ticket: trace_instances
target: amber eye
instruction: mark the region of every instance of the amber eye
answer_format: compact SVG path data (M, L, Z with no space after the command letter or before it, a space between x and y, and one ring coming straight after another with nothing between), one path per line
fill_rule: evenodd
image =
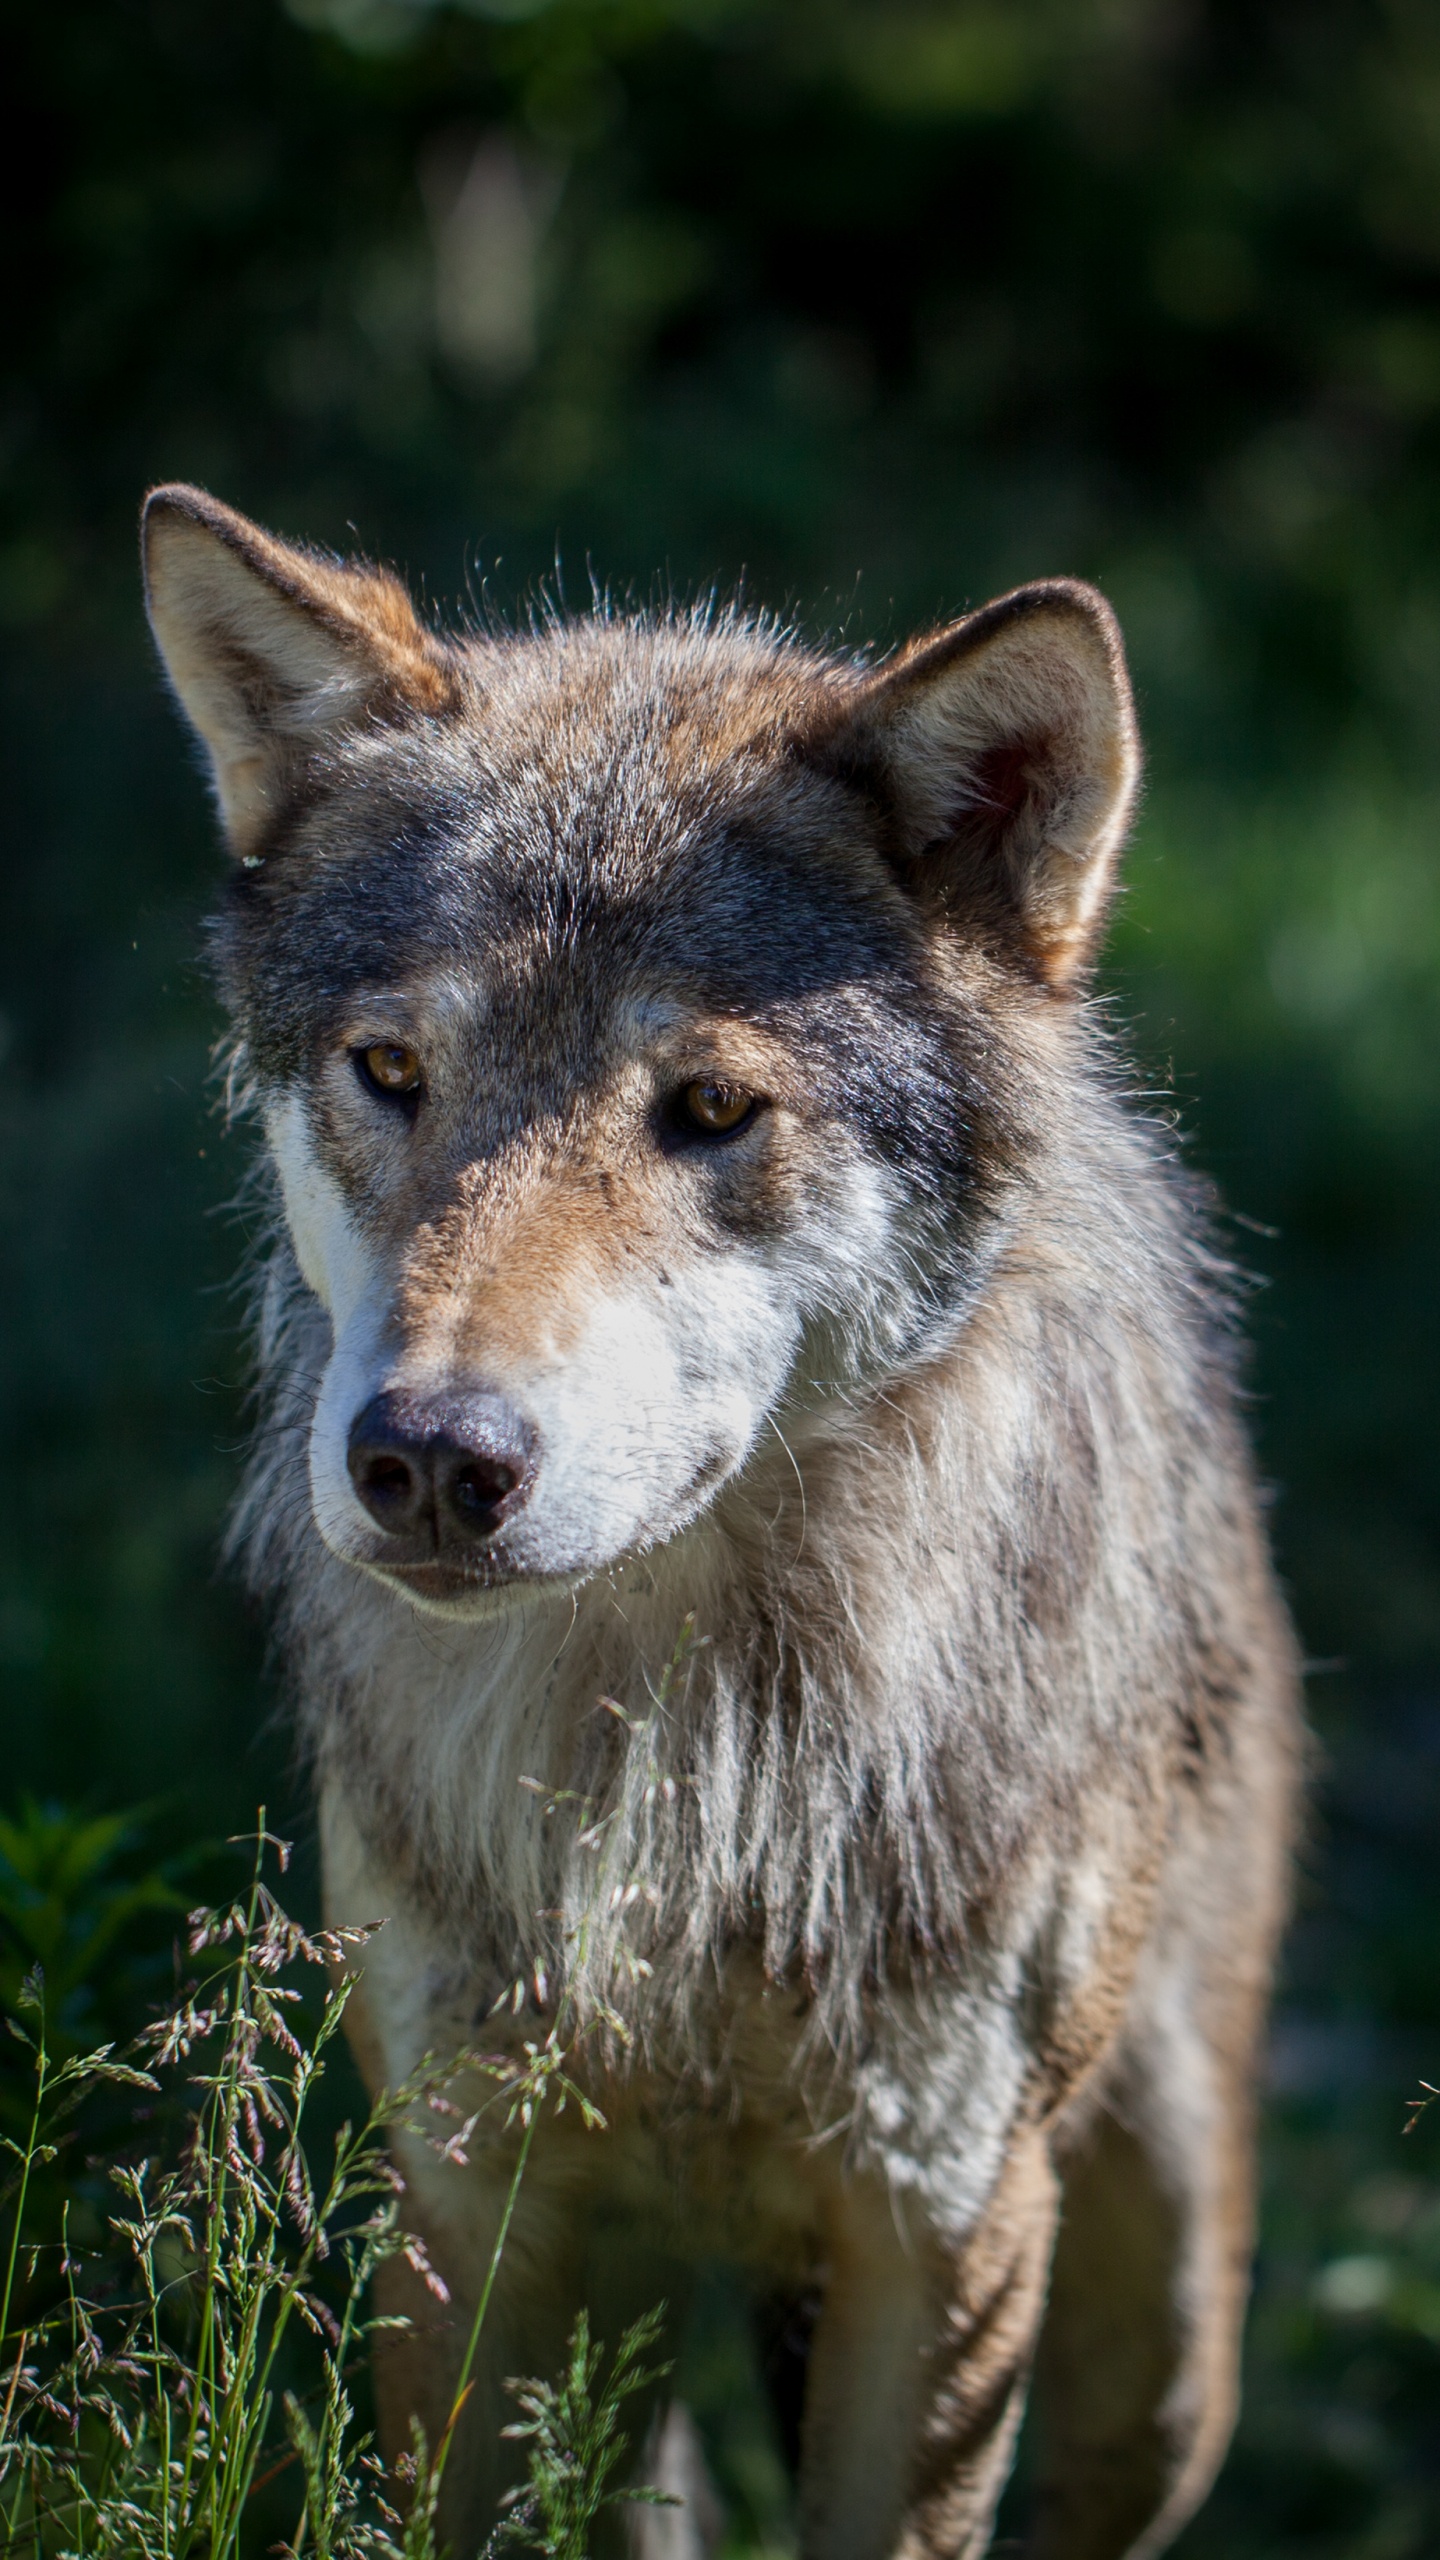
M755 1107L755 1096L746 1089L722 1081L698 1080L685 1087L682 1100L684 1118L696 1129L712 1135L726 1135L735 1132L749 1119Z
M355 1051L356 1063L363 1080L378 1094L388 1099L408 1100L419 1094L422 1081L420 1059L413 1049L402 1043L377 1042Z

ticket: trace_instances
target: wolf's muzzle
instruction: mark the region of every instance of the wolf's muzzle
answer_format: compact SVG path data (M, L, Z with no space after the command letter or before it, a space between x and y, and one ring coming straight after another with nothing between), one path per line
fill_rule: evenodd
M350 1430L347 1457L352 1484L368 1514L393 1542L396 1564L458 1556L490 1539L526 1500L535 1475L537 1436L532 1426L502 1397L490 1393L430 1399L389 1392L376 1396L357 1417Z

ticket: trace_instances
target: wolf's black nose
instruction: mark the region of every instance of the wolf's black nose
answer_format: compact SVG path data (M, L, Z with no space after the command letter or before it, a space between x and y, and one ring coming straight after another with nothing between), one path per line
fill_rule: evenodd
M503 1398L489 1393L429 1400L384 1392L367 1405L352 1424L348 1447L348 1467L358 1497L379 1526L418 1556L438 1554L488 1539L525 1500L534 1474L535 1432Z

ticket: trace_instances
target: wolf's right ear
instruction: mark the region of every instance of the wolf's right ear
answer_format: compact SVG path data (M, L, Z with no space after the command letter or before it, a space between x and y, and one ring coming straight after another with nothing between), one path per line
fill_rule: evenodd
M361 716L445 711L456 699L457 675L451 654L420 622L399 579L367 565L342 563L284 543L198 489L175 483L150 492L142 514L142 550L149 621L175 693L207 751L225 833L235 854L251 855L314 756Z
M936 915L981 930L1058 993L1082 976L1098 940L1137 789L1139 756L1134 710L1118 626L1101 595L1078 581L1050 580L1022 588L911 647L867 679L819 743L821 756L868 790L887 812L890 855L900 880Z

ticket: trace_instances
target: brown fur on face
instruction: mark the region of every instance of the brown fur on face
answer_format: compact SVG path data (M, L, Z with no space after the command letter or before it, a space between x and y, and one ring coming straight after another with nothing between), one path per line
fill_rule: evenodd
M236 1530L256 1582L275 1597L320 1786L328 1905L338 1919L386 1912L351 2013L372 2086L438 2048L588 2024L574 2061L609 2129L549 2118L538 2130L448 2488L447 2531L476 2547L504 2489L502 2375L553 2368L582 2300L605 2335L662 2293L680 2311L699 2263L731 2260L769 2333L813 2310L798 2458L804 2560L979 2560L1035 2364L1043 2435L1032 2549L1040 2560L1137 2560L1161 2550L1205 2491L1231 2426L1251 2224L1255 2055L1285 1884L1296 1752L1296 1665L1236 1412L1229 1281L1165 1138L1130 1112L1084 992L1137 782L1135 727L1118 632L1101 598L1065 580L1024 589L873 669L730 616L609 617L456 641L426 632L393 581L281 545L194 491L149 502L149 602L171 679L208 752L236 866L215 938L241 1078L263 1114L279 1202L258 1333L267 1412ZM443 2427L514 2158L498 2127L462 2171L400 2136L410 2212L455 2295L449 2324L428 2312L377 2371L387 2445ZM469 1531L433 1500L411 1552L362 1511L346 1453L382 1410L421 1448L525 1450L490 1525ZM686 1085L708 1077L754 1094L756 1112L714 1145L684 1118ZM365 1082L369 1045L413 1048L422 1074L400 1103Z

